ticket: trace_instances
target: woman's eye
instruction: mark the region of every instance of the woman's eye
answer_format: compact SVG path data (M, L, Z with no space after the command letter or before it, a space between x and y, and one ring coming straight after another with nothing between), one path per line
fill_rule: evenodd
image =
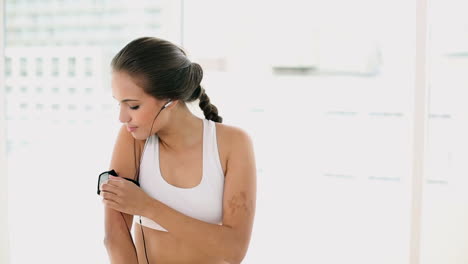
M133 106L135 107L129 107L133 110L136 110L140 107L138 106Z

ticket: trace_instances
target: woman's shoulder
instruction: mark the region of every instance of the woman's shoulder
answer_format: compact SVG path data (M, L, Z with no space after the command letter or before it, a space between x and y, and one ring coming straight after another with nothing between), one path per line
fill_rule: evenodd
M125 144L129 144L133 146L133 143L134 141L137 146L144 146L146 139L142 139L144 140L134 138L132 134L127 129L126 125L122 124L119 129L117 139L118 142Z
M235 126L218 123L216 123L219 150L222 161L224 174L226 176L228 175L228 171L232 171L230 175L237 175L233 178L237 178L238 174L244 174L244 170L250 166L255 167L255 159L253 142L251 137L245 129Z
M244 129L236 126L219 123L215 122L218 140L222 142L226 145L231 149L237 146L244 146L247 144L251 144L251 137L248 132Z
M226 124L215 122L214 123L216 124L216 128L217 132L224 134L228 136L237 137L242 137L249 136L248 132L244 129L240 127Z

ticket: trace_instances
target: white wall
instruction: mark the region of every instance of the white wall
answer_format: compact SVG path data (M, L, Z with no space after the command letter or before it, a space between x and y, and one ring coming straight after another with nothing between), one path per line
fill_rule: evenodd
M4 61L4 49L3 45L4 35L4 1L0 0L0 263L9 263L9 248L8 221L7 223L8 215L8 199L7 201L8 196L7 192L8 188L7 176L6 147L6 122L5 118L6 114L4 87L4 69L3 65Z

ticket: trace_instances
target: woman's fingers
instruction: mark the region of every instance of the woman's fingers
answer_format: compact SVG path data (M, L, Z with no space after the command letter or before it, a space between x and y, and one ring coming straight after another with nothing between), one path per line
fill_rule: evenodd
M118 206L119 205L115 202L111 200L105 199L102 200L102 201L105 205L106 206L107 206L116 210L117 210Z
M114 193L106 191L101 191L100 195L103 199L104 200L109 200L115 202L117 202L117 204L120 200L120 198Z
M100 190L105 192L109 192L118 195L120 194L118 187L119 187L119 183L115 181L108 181L102 184L101 185Z

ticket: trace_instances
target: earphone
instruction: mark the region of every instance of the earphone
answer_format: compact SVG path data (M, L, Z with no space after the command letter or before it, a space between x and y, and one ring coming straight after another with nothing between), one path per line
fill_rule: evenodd
M170 100L163 106L163 109L171 105L173 102L174 101Z
M144 146L143 153L141 157L140 155L140 163L137 167L136 162L137 164L136 157L135 138L133 138L134 146L133 144L134 149L135 165L136 169L134 178L135 180L128 178L123 177L125 178L124 179L131 181L137 185L138 186L140 186L139 179L140 170L140 166L142 161L142 157L144 153L146 148L146 143ZM150 264L149 263L148 256L147 257L146 243L145 238L142 226L141 216L141 214L139 218L140 230L141 230L144 249L146 259L146 263ZM151 131L153 127L154 123L154 122L163 109L164 109L171 105L174 102L170 99L158 112L153 120L152 124L148 138L151 136ZM98 181L98 195L100 194L100 190L99 187L101 183L101 175L103 174L102 172L99 176ZM109 171L105 172L115 176L118 176L116 172L113 169L112 171ZM127 228L129 236L132 241L133 245L134 243L132 235L129 228L128 230ZM128 225L124 217L122 212L120 212L120 214L127 227Z
M144 249L146 260L147 263L149 264L148 258L147 255L146 244L144 234L142 227L141 214L139 217L139 222L142 235ZM148 138L150 137L152 128L153 128L154 122L163 109L164 109L171 105L174 102L171 100L169 100L159 111L156 115L154 119L150 130L150 135L149 133ZM139 181L139 165L136 174L137 174L136 177L138 183ZM140 158L140 165L141 163L141 156ZM144 148L145 149L146 147L146 143ZM144 149L143 152L144 154Z

